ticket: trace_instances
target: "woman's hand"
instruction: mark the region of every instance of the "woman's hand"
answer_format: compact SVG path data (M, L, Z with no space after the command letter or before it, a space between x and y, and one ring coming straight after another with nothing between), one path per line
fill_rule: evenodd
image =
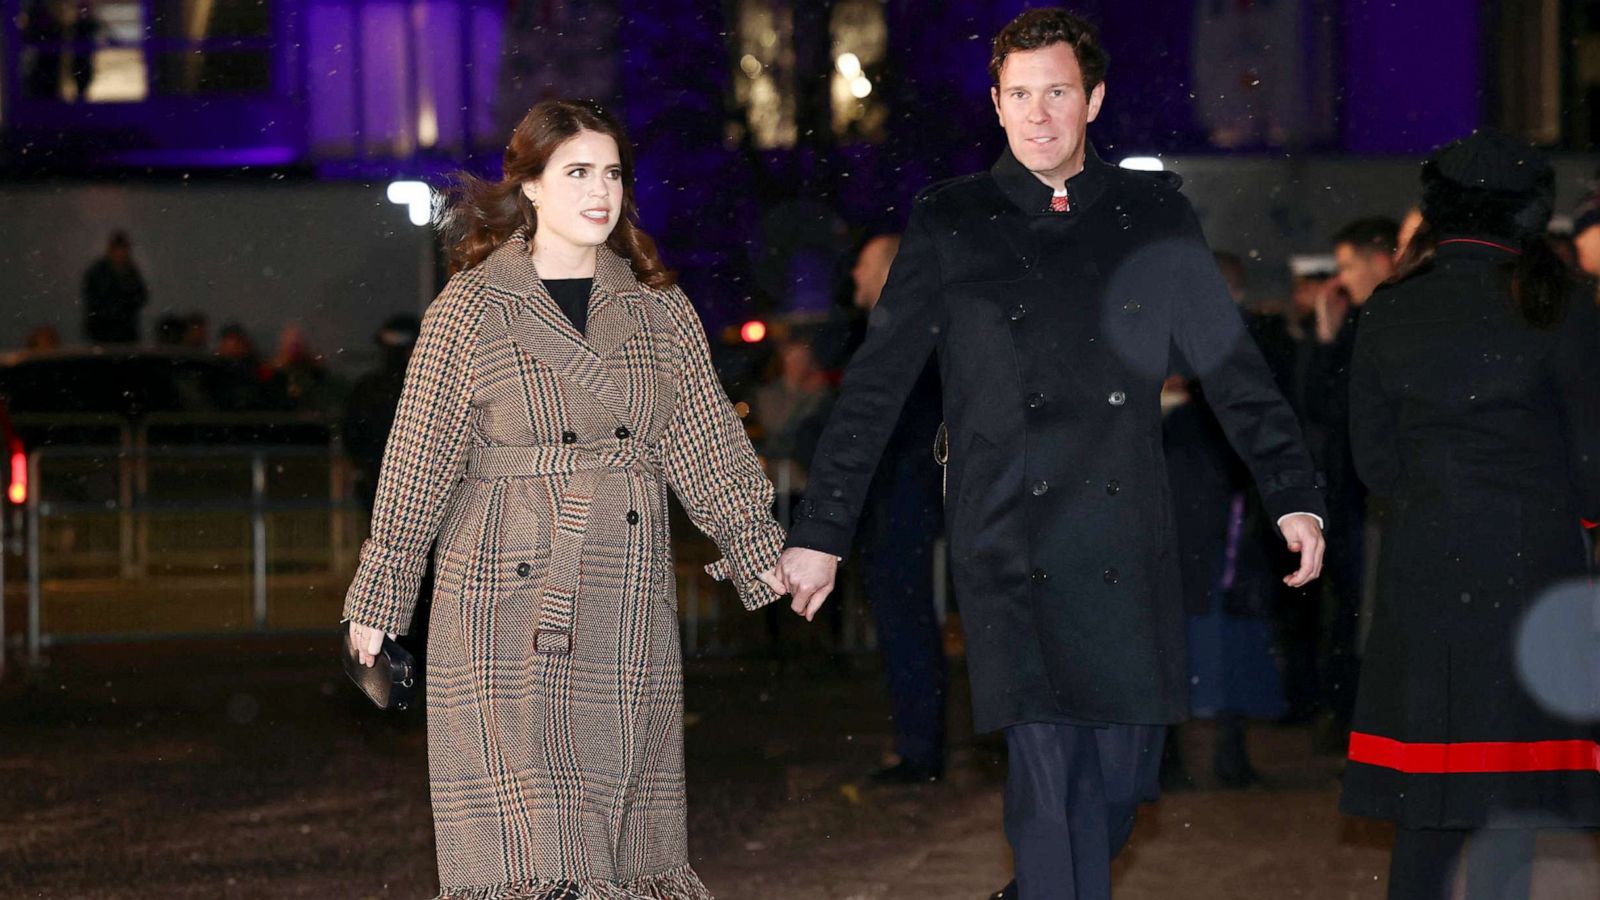
M351 622L349 630L349 640L351 645L357 652L360 662L367 667L371 667L375 665L377 655L381 650L385 633L378 629ZM396 634L390 633L389 638L395 638Z
M756 577L771 590L780 597L785 595L789 592L787 586L780 578L776 568L774 568L760 574Z

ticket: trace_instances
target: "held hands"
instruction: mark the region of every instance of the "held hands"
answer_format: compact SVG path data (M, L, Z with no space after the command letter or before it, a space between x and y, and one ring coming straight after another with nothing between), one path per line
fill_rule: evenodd
M351 622L349 632L349 639L352 646L357 652L360 661L364 666L371 667L375 665L377 655L381 650L385 635L383 631L366 626ZM387 637L395 639L396 634L390 633Z
M1297 571L1284 578L1284 583L1291 587L1302 587L1320 576L1325 548L1325 540L1316 518L1306 514L1294 514L1284 518L1279 527L1290 551L1301 554L1301 564Z
M776 568L759 576L761 581L779 595L792 594L791 609L811 622L833 589L839 560L833 554L797 547L783 551Z

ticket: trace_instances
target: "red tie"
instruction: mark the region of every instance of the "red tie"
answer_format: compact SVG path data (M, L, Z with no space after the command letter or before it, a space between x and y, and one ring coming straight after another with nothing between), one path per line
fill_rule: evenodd
M1067 195L1056 195L1051 198L1050 209L1054 212L1067 212L1069 208Z

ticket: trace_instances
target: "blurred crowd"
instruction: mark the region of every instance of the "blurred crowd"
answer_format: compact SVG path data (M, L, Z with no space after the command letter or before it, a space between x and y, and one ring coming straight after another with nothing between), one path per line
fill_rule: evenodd
M155 319L147 345L142 315L150 300L146 283L133 257L132 240L120 230L109 237L104 253L85 270L81 284L81 345L69 345L55 326L34 327L25 337L23 349L27 354L44 354L84 345L104 351L171 353L175 356L209 355L219 362L240 388L229 393L226 405L230 411L274 411L337 412L344 399L347 387L326 366L324 357L312 348L301 324L289 323L281 327L274 350L268 355L241 323L225 323L213 337L211 322L205 312L165 313Z

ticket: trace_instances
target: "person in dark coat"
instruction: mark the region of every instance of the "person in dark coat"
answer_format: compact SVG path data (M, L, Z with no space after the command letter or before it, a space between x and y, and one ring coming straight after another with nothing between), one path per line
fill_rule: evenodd
M131 258L131 242L125 232L117 231L110 236L105 255L90 266L83 277L82 292L85 338L94 344L114 344L137 343L140 339L140 315L149 298L141 273Z
M1109 897L1111 858L1131 831L1135 804L1154 795L1164 727L1188 715L1185 625L1160 432L1160 388L1177 361L1199 376L1230 440L1250 467L1271 515L1302 558L1293 583L1308 583L1320 570L1322 501L1297 423L1246 331L1175 175L1130 172L1103 162L1086 141L1086 127L1102 107L1106 58L1091 24L1062 9L1025 11L994 41L991 96L1009 145L993 169L938 184L919 194L864 346L851 362L810 472L810 484L779 567L796 611L812 617L832 591L838 560L850 548L863 498L906 398L933 352L938 354L949 445L947 509L955 590L962 611L977 730L1005 730L1010 761L1005 818L1022 895L1032 900Z
M1212 767L1216 782L1226 788L1244 788L1260 781L1247 753L1245 720L1276 720L1286 712L1282 675L1274 655L1272 623L1267 616L1280 585L1272 575L1276 534L1267 528L1248 470L1231 449L1198 381L1165 392L1174 397L1163 420L1163 443L1177 528L1177 546L1188 630L1191 714L1215 722ZM1192 786L1181 760L1179 728L1169 731L1162 769L1163 788ZM1218 252L1215 257L1236 303L1244 304L1244 268L1239 256Z
M1320 704L1326 712L1318 732L1319 749L1336 754L1344 745L1355 702L1359 673L1359 636L1365 566L1366 490L1356 475L1350 448L1350 412L1348 404L1350 369L1362 309L1377 287L1393 275L1400 224L1386 217L1368 217L1349 223L1333 236L1333 248L1338 270L1337 280L1319 295L1303 407L1308 442L1325 483L1330 512L1326 587L1329 611L1323 616L1320 602L1308 603L1327 632L1318 642L1323 648L1318 668Z
M878 783L906 784L936 781L943 777L946 728L947 669L940 623L934 600L933 551L943 526L940 470L933 451L940 423L940 396L937 367L930 361L910 392L886 446L863 509L859 540L863 582L884 664L895 729L894 762L873 775ZM863 246L852 272L855 305L869 314L879 301L900 242L899 235L877 235Z
M405 372L420 332L420 319L412 314L398 314L386 320L375 336L380 354L379 365L356 381L347 400L342 431L345 450L355 470L356 495L365 509L371 511L375 500L378 477L388 437L400 402Z
M1449 898L1454 870L1466 852L1470 898L1526 898L1536 828L1600 826L1600 725L1554 713L1519 677L1518 632L1554 585L1590 575L1590 551L1579 520L1600 518L1600 334L1594 304L1580 300L1562 264L1541 238L1553 201L1554 171L1536 151L1504 135L1481 132L1438 151L1423 167L1424 224L1402 258L1399 275L1366 304L1354 358L1350 394L1353 449L1359 474L1373 492L1392 501L1379 564L1379 588L1350 742L1341 806L1349 814L1387 819L1398 824L1388 894L1396 900ZM1566 681L1600 698L1600 637L1591 607L1577 627L1524 647L1524 665L1565 659Z

